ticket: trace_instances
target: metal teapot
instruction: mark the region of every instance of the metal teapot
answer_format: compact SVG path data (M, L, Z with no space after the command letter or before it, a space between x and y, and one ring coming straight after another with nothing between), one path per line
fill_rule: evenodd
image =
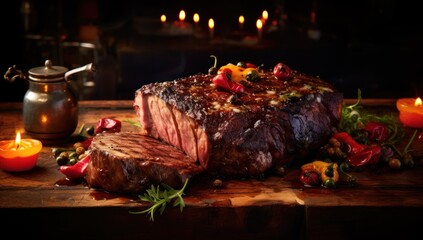
M45 60L45 66L32 68L28 71L29 75L28 77L14 66L9 68L3 77L7 80L13 81L17 78L23 78L28 80L29 84L29 88L24 96L23 103L23 112L24 128L27 133L35 138L46 141L56 141L63 140L73 134L78 124L78 100L76 95L72 89L70 83L70 75L84 71L94 71L94 67L92 63L86 65L69 71L66 67L58 66L54 66L51 60Z

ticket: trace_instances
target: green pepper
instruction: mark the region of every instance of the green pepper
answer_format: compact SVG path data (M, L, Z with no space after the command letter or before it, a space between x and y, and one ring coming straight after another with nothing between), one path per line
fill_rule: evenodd
M259 75L258 71L256 70L252 70L248 72L246 76L246 80L250 82L258 82L260 78Z
M336 187L336 182L333 180L335 179L329 178L328 179L327 178L323 184L324 187L328 188L332 188Z

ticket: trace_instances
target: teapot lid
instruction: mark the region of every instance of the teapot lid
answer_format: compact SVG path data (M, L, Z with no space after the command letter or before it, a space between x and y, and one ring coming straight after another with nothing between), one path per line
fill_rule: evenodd
M44 82L52 82L63 81L65 73L68 71L68 68L61 66L53 66L53 64L51 60L46 60L45 62L45 66L40 67L36 67L29 70L29 79L33 81Z

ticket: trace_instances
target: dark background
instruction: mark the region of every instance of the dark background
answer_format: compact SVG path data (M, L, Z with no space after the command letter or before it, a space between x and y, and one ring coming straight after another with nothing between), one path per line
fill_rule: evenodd
M187 0L175 1L155 0L148 3L128 0L112 1L88 0L83 1L43 0L9 1L3 3L1 18L2 36L0 68L4 73L12 64L25 71L43 65L46 59L52 59L54 63L71 69L92 62L96 63L97 71L94 75L81 75L75 81L80 90L80 99L133 99L135 90L145 83L157 81L165 81L205 71L212 65L211 54L218 56L220 66L229 62L248 61L271 68L278 62L284 62L292 68L324 79L334 84L348 98L355 98L360 87L365 98L391 98L423 96L423 81L421 75L423 46L423 26L417 1L373 0L342 1L330 0L313 0L223 1L219 0L209 1ZM213 17L216 23L215 41L191 36L157 36L158 20L161 14L166 13L169 22L175 21L181 8L187 12L186 22L192 22L192 14L197 11L200 15L200 27L207 31L207 19ZM242 13L246 18L243 35L256 35L255 21L264 9L268 10L271 20L279 23L277 30L264 33L262 43L255 45L228 44L225 39L239 40L237 18ZM12 83L1 79L0 84L0 101L5 102L21 101L28 87L27 80L18 80ZM93 26L99 31L96 39L81 39L81 26ZM311 28L319 29L321 36L318 40L307 38L307 30ZM71 43L91 42L96 49L74 47ZM316 12L316 23L311 25L310 18L311 11ZM24 4L29 4L31 11L22 11ZM24 23L25 15L30 21L26 28ZM146 28L145 21L153 21Z

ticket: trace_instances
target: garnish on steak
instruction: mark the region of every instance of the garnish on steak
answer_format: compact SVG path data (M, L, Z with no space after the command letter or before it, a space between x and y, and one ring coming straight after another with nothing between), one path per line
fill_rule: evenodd
M243 92L217 86L213 83L213 79L222 72L235 72L242 73L246 69L236 69L236 65L227 65L230 71L220 68L217 74L199 74L166 82L146 84L135 92L134 108L138 116L142 129L141 133L166 142L182 150L189 156L185 161L193 163L198 162L208 173L230 177L247 177L258 176L274 168L288 164L295 160L302 160L325 143L336 131L340 123L343 95L330 84L318 78L290 69L289 78L277 78L272 70L257 69L260 78L253 82L242 79L232 80L229 74L227 80L242 86Z

